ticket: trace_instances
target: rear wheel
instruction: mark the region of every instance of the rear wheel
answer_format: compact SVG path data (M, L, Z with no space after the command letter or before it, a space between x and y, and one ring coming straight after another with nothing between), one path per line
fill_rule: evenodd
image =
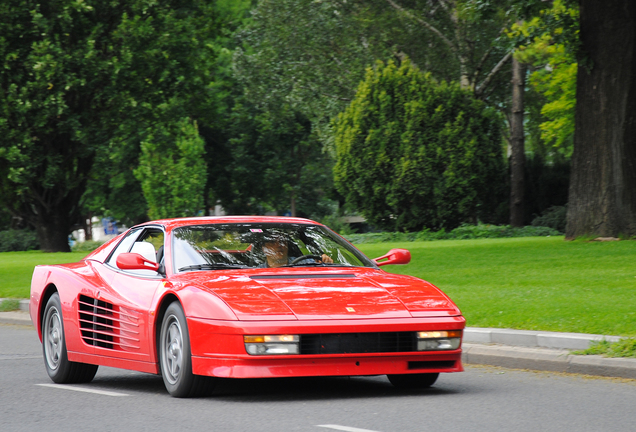
M90 382L94 377L98 369L97 365L86 364L69 361L67 354L61 304L58 292L54 293L49 299L46 305L44 313L44 319L42 325L42 336L44 361L47 372L51 379L57 383L83 383Z
M387 376L390 382L397 388L408 389L427 388L433 385L436 381L440 373L427 373L425 374L410 374L388 375Z
M204 394L212 388L212 378L193 374L189 336L185 315L179 302L175 301L169 305L165 313L162 323L159 342L159 354L162 377L167 390L173 397L191 397Z

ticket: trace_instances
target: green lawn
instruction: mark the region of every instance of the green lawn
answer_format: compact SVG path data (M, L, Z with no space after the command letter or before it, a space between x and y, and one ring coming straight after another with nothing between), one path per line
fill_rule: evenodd
M563 237L525 238L370 244L360 245L360 249L371 257L380 256L391 248L407 248L412 254L411 264L403 266L388 266L387 271L420 277L443 289L458 305L466 317L469 326L576 332L625 336L636 336L636 241L604 242L564 242Z
M29 294L31 279L34 267L40 264L55 264L75 262L80 260L88 254L88 252L54 253L44 253L40 251L31 251L29 252L8 252L0 253L0 298L28 298Z
M562 237L532 237L528 238L496 239L370 244L359 245L360 249L371 257L381 256L391 248L405 248L411 251L413 259L409 265L382 267L390 272L414 275L427 280L444 290L461 308L470 326L493 327L592 333L625 336L636 336L636 241L604 242L565 242ZM46 254L38 252L0 253L0 297L28 297L31 274L35 264L73 262L85 256L86 252L63 254Z

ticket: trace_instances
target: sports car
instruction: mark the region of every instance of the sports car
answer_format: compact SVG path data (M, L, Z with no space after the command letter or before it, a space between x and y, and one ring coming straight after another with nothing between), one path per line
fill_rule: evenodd
M78 263L37 266L33 273L29 311L42 343L45 369L55 383L91 382L100 365L160 374L169 393L176 397L189 397L209 392L219 378L272 378L276 377L385 375L397 387L430 387L441 372L462 372L461 343L465 321L456 305L438 288L421 279L384 272L379 266L409 263L411 254L405 249L394 249L372 261L343 238L320 223L301 218L238 216L187 218L152 221L134 227L100 247Z

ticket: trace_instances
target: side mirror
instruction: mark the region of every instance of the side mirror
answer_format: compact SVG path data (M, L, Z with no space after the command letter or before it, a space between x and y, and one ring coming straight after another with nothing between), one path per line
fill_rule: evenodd
M409 251L405 249L393 249L383 256L374 259L373 261L379 266L390 264L408 264L411 259L411 255Z
M149 260L145 258L141 255L137 253L122 253L117 256L116 263L119 268L123 270L152 270L158 273L160 265L157 263Z

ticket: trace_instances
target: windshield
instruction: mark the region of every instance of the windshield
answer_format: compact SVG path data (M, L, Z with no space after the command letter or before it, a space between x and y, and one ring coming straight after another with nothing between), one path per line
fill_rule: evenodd
M285 224L241 223L243 224L216 224L198 225L176 228L173 232L173 261L176 272L186 271L237 268L308 267L315 266L327 266L344 267L355 266L374 267L371 261L330 230L315 225Z

